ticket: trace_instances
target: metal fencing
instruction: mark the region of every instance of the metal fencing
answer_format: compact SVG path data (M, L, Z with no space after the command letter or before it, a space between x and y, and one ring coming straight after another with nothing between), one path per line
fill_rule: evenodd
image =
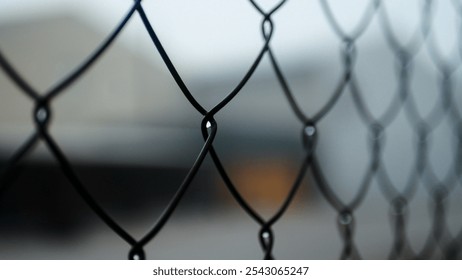
M459 98L454 85L457 81L457 71L461 63L459 55L446 59L439 50L432 31L432 17L436 1L422 1L419 24L413 36L404 44L395 32L386 9L387 1L371 0L353 30L347 32L338 21L328 0L319 1L324 13L341 46L340 61L342 73L327 102L315 112L305 112L297 99L293 92L271 44L275 34L273 17L289 0L282 0L270 10L265 10L254 0L249 1L261 17L262 44L257 56L241 79L223 100L211 108L205 108L195 97L169 57L168 50L164 48L140 1L136 0L122 20L92 54L54 87L44 93L36 91L1 52L0 65L3 71L30 100L34 106L33 115L34 131L20 146L2 169L0 181L2 199L7 199L7 188L20 174L18 166L32 152L39 142L44 143L77 193L91 209L113 232L130 245L129 259L146 259L144 247L151 242L169 221L207 157L211 158L227 189L240 206L260 227L258 237L265 259L274 259L278 254L272 249L276 238L272 228L285 214L296 196L305 177L310 174L324 198L337 213L339 232L343 242L340 259L362 259L359 248L355 244L355 213L365 200L373 182L377 183L390 208L393 233L393 244L389 254L390 259L431 259L439 249L444 259L459 259L462 242L462 231L452 234L447 222L447 200L456 188L461 188L462 150L462 119L458 102ZM50 131L52 125L53 103L58 96L65 94L65 90L82 76L109 48L131 18L140 17L151 40L185 99L203 118L199 126L203 139L203 145L183 181L155 224L144 236L138 239L134 237L124 228L98 203L74 169L72 162ZM270 218L264 218L240 193L214 145L219 125L215 118L233 100L239 98L239 94L264 60L268 59L284 95L299 123L302 136L300 144L303 148L304 159L299 167L298 173L283 202ZM350 110L358 114L369 135L367 149L369 162L353 199L347 201L338 194L329 182L329 175L320 164L317 152L318 136L322 132L319 125L337 104L339 99L349 93L354 105ZM387 43L397 63L396 71L397 81L396 92L390 92L391 102L383 105L383 112L379 115L370 109L364 98L368 93L362 91L355 69L356 59L360 53L357 43L374 19L378 20ZM414 137L415 155L412 168L405 185L397 186L383 163L388 128L396 121L399 114L404 114ZM415 102L420 97L411 87L415 55L424 51L428 53L435 66L439 83L438 97L429 114L422 114ZM408 207L418 189L424 189L428 194L433 221L425 245L421 248L411 248L408 231ZM454 157L446 159L452 163L444 179L436 175L430 158L431 140L439 136L434 131L443 122L449 123L455 145ZM462 4L453 0L453 9L462 17ZM462 48L460 43L455 49Z

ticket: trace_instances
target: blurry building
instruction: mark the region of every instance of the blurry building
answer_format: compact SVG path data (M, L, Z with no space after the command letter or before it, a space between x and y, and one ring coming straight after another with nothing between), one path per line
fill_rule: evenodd
M188 106L165 71L160 71L154 63L121 45L116 41L84 75L51 102L52 118L50 133L66 155L89 190L110 212L125 218L154 209L161 209L179 185L202 145L200 131L193 128L188 119ZM15 22L0 26L0 47L3 54L27 82L43 95L69 74L107 37L94 27L72 16L58 15ZM41 141L38 146L20 162L20 175L3 193L0 218L0 227L9 228L33 227L45 230L50 227L62 230L77 225L93 215L80 200L60 170L55 160ZM2 72L0 76L0 155L3 168L10 157L34 131L33 114L33 102ZM206 206L212 202L207 199L208 192L198 195L192 194L191 203ZM208 178L198 174L196 182L200 188L208 187Z
M117 40L92 68L52 102L53 118L50 133L71 162L85 185L106 210L123 222L131 223L140 218L152 222L179 186L203 145L200 127L202 116L187 102L153 47L149 57L121 43ZM303 126L293 113L266 57L245 87L231 102L216 115L218 130L214 145L233 181L252 204L268 208L270 213L278 206L294 180L304 155L301 139ZM3 54L27 81L41 93L45 93L83 61L108 36L90 23L69 15L55 16L8 23L0 26L0 48ZM23 232L31 230L75 233L80 225L100 222L75 193L43 142L21 162L20 174L0 198L0 234ZM317 152L327 178L336 193L346 201L354 195L370 163L370 133L357 112L348 88L332 109L319 123L319 140ZM300 55L297 61L280 61L290 87L304 112L313 117L331 97L342 75L340 47L333 46L317 56ZM372 113L377 117L385 112L398 88L397 61L384 40L377 34L358 42L358 56L355 71L364 98ZM33 102L19 90L4 73L0 72L0 159L3 165L34 130L32 118ZM227 192L211 161L207 157L175 215L190 214L195 210L212 214L229 206L243 214ZM397 186L404 186L415 160L416 134L403 112L387 130L383 162ZM186 82L193 94L205 108L210 109L224 98L238 84L246 69L241 72L224 67L212 76L200 76ZM417 57L412 77L411 88L422 114L428 114L438 102L438 76L422 50ZM436 174L443 176L452 164L454 147L452 126L445 121L435 131L429 156ZM302 215L316 215L309 225L330 224L329 234L336 237L335 213L315 191L310 179L304 182L296 205L315 206L322 204L332 212L311 209ZM375 182L367 201L374 206L363 211L364 225L372 225L372 229L384 236L383 226L387 221L388 206ZM322 247L331 246L323 227L318 233L324 242L313 242ZM229 229L224 219L218 218L216 225L225 235ZM291 239L294 229L285 226L283 238ZM306 256L298 244L286 247L298 251L297 256ZM217 239L212 231L198 236L208 242L211 236ZM371 234L365 243L376 244L377 235ZM236 230L246 231L250 223L236 225ZM190 222L200 233L205 219L200 223ZM423 215L421 210L415 224L419 229ZM302 227L299 220L287 220L297 227ZM202 253L214 246L201 246Z

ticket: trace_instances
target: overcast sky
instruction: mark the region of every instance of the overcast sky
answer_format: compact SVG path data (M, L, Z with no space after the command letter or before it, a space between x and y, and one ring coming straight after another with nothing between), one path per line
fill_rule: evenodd
M260 49L263 43L260 28L261 17L247 0L156 0L144 0L143 5L161 40L174 61L184 71L194 72L199 68L203 71L215 71L220 66L232 68L237 65L249 65ZM318 1L312 0L290 0L274 15L275 29L272 45L279 58L294 61L301 59L313 59L321 57L326 48L339 48L339 40L329 25ZM71 13L92 23L103 31L108 33L128 10L133 1L123 0L1 0L0 5L0 23L59 13ZM409 37L418 20L418 11L421 1L410 1L386 0L385 3L396 31L404 38ZM452 10L453 6L451 1L438 0L437 5L437 14L434 26L437 40L444 52L449 53L456 41L456 15ZM355 0L343 1L338 0L329 2L340 23L347 30L351 30L357 22L369 0ZM137 49L147 53L152 53L152 48L137 14L119 39L129 45L136 45ZM376 18L367 33L360 40L373 43L380 35ZM268 8L278 1L260 0L262 6Z

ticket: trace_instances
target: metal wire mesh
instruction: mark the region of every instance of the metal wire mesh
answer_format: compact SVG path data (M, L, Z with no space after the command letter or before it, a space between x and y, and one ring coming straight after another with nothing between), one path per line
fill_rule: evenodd
M389 259L431 259L437 250L441 250L443 259L460 259L460 248L462 244L462 231L452 234L446 221L447 209L447 199L456 188L460 187L461 166L462 120L457 104L454 84L457 78L455 74L461 63L459 58L447 60L440 53L432 31L432 17L434 9L434 1L428 0L422 1L419 24L413 36L404 44L400 41L394 31L387 10L386 1L371 0L354 29L347 32L338 21L327 0L319 0L324 13L341 46L340 59L342 74L328 101L315 112L305 112L295 97L271 46L275 24L272 17L289 1L283 0L270 9L265 11L255 0L248 0L261 16L261 33L263 40L259 53L241 79L224 99L211 108L205 108L195 97L176 69L144 10L140 0L136 0L121 21L93 53L55 86L45 92L37 92L0 51L0 65L4 72L30 100L34 106L33 115L34 131L14 153L3 168L0 178L0 195L6 197L8 187L20 174L19 164L32 152L39 142L43 142L58 163L63 173L80 196L97 216L115 233L131 246L128 259L146 259L144 247L154 239L171 217L197 174L207 156L211 158L227 189L240 206L260 227L258 237L265 259L273 259L277 253L273 250L275 239L273 227L285 214L295 197L305 176L310 173L324 198L337 213L339 232L343 242L340 259L361 259L360 249L355 245L355 213L365 200L373 182L377 183L390 208L393 233L393 244L389 254ZM176 192L153 227L140 239L135 238L113 218L94 198L78 175L66 153L50 132L53 111L52 106L55 99L84 74L109 48L130 19L136 16L140 17L149 36L171 75L186 99L202 117L200 128L204 141L195 161ZM243 197L223 163L214 143L219 125L216 118L231 101L239 98L239 94L264 59L268 59L283 93L300 125L304 158L292 185L283 202L270 218L265 218ZM356 194L350 201L345 201L335 190L328 180L329 174L324 171L317 152L319 125L337 104L339 99L350 92L354 107L350 109L359 114L362 123L369 133L368 146L369 161ZM397 89L380 116L370 109L364 99L368 92L363 92L355 70L356 60L359 52L357 41L366 31L374 19L378 20L387 43L396 60ZM399 186L394 183L383 161L387 131L403 112L415 138L415 156L412 169L404 186ZM425 48L438 71L439 87L438 98L429 114L423 115L416 104L417 95L411 86L414 57ZM417 250L410 245L408 233L408 206L419 188L425 189L429 196L433 222L425 245ZM456 144L455 155L446 176L441 179L436 175L429 156L429 142L435 136L435 130L444 121L448 121L453 131L453 137ZM453 0L453 9L462 16L462 8L459 2Z

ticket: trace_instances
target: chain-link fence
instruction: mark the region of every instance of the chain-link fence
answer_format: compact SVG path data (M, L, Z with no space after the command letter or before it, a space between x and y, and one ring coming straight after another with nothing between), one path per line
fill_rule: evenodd
M282 219L298 194L304 180L309 177L326 202L336 211L338 228L343 244L339 250L341 259L358 259L364 257L356 243L356 213L368 198L371 188L377 188L387 203L391 214L392 244L389 252L383 252L391 259L427 259L432 258L459 259L462 242L462 231L452 229L457 226L457 219L448 219L449 200L460 187L461 165L462 122L459 106L458 83L461 44L459 39L453 54L447 58L439 49L432 23L438 1L420 1L419 20L411 37L403 41L390 18L386 1L370 0L367 4L355 27L347 31L342 25L333 9L334 4L326 0L319 1L324 16L336 37L340 48L337 68L341 68L341 76L329 77L333 90L320 93L329 98L315 110L307 110L303 102L309 102L310 91L296 92L291 89L291 83L280 64L272 43L277 37L275 15L283 10L288 1L282 0L269 9L263 9L257 1L248 1L259 15L262 41L258 54L232 90L214 106L207 108L199 101L170 58L168 49L164 47L141 2L137 0L110 34L80 65L49 90L42 92L35 89L6 56L0 53L0 64L3 71L33 104L32 121L35 126L31 135L22 141L2 167L0 180L2 201L6 201L11 187L21 175L21 163L29 157L39 143L44 144L78 195L101 220L130 247L129 259L146 259L145 248L169 222L207 158L212 160L223 184L216 183L214 188L226 188L243 211L259 225L258 239L265 259L272 259L279 256L273 246L278 238L273 228ZM136 238L103 208L74 167L73 162L51 132L53 125L55 100L88 71L106 53L130 20L137 16L145 26L145 35L152 39L154 55L159 54L185 99L203 119L197 126L203 137L202 149L196 151L196 159L152 228L140 238ZM243 194L220 154L221 150L215 144L220 125L219 118L225 108L241 97L241 93L264 61L269 63L279 87L278 91L284 95L294 115L301 134L298 152L304 156L282 202L270 217L264 217ZM330 179L336 171L325 167L318 148L323 134L322 123L331 121L342 127L344 119L328 120L342 98L351 102L348 114L356 115L364 133L362 151L367 157L365 170L355 175L359 179L354 197L346 200L341 194L342 185L334 186ZM362 86L370 77L358 74L357 61L362 54L358 43L374 22L379 26L390 58L395 64L395 89L387 92L379 107L370 106L368 101L374 89L363 90ZM412 140L411 151L402 152L411 155L411 167L397 184L385 159L389 154L388 142L390 136L400 138L399 134L389 132L396 123L402 125ZM426 232L426 242L418 248L410 243L413 238L408 229L411 204L419 192L425 192L432 224ZM433 64L432 78L436 80L431 108L423 114L421 99L427 98L414 86L416 57L424 53ZM447 140L451 155L435 160L432 141ZM454 0L451 5L457 17L462 15L462 5ZM409 148L397 145L397 153ZM372 62L374 68L385 67L380 63ZM339 132L334 136L339 140L344 136ZM156 88L147 88L155 96ZM374 86L380 90L382 84ZM344 182L345 187L352 182Z

